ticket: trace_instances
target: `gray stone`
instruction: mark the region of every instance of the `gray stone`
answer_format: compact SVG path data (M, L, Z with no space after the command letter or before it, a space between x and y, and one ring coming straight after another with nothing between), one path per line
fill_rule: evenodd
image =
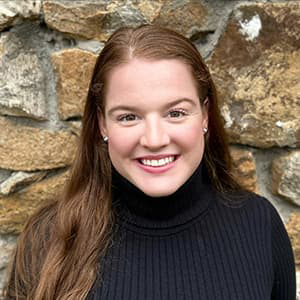
M17 0L11 1L0 1L0 31L21 21L22 18L36 18L40 15L41 5L41 0Z
M136 26L141 24L150 23L168 27L176 30L189 37L193 37L202 32L211 32L215 30L219 17L215 12L214 7L202 1L183 0L181 1L164 1L160 0L156 1L145 0L135 1L93 1L89 0L85 1L45 0L43 3L43 9L45 17L45 21L48 26L77 38L96 39L102 41L106 41L109 36L118 28L122 26Z
M40 61L36 53L27 44L25 48L23 42L17 35L9 32L1 35L0 40L0 114L4 114L16 116L25 116L37 119L45 120L47 117L46 109L45 86L45 78Z
M44 178L47 174L48 173L44 171L38 172L25 172L19 171L21 172L15 172L6 180L0 184L0 194L5 195L7 195L33 182L34 182L38 181Z
M75 135L79 137L81 132L82 126L82 122L80 121L69 121L65 123L68 124L68 125L70 129Z
M226 127L231 138L231 142L245 144L257 147L266 148L277 146L281 147L286 146L295 147L300 146L300 64L296 63L300 60L300 2L292 2L282 3L262 3L244 4L237 7L230 16L226 27L208 63L219 91L221 110L226 123Z
M71 49L65 49L52 54L51 58L56 78L56 90L58 106L58 112L61 119L66 119L72 117L77 117L82 115L88 91L89 84L91 79L97 56L93 53L75 48Z
M277 158L273 161L272 168L272 190L274 194L277 194L287 199L296 205L300 206L300 150L295 150L290 153Z
M10 177L10 176L12 172L13 171L2 169L0 169L0 183L1 183Z
M80 49L85 50L90 52L99 53L103 49L104 45L104 43L92 40L91 41L79 40L77 42L77 47Z
M1 295L1 290L4 286L4 281L6 277L6 269L9 263L11 263L12 255L16 244L17 236L13 235L0 235L0 295ZM2 300L1 296L0 297Z
M77 38L96 39L100 41L106 41L113 31L122 26L138 25L147 21L140 11L129 2L121 1L77 1L55 0L45 0L43 3L43 9L45 21L49 27L68 34Z
M11 256L16 244L16 239L17 239L15 235L0 235L0 270L3 270L8 264L10 262Z

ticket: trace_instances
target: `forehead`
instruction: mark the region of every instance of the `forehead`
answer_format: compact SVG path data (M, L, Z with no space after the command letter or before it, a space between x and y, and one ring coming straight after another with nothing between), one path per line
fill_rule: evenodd
M170 100L171 102L175 98L185 98L198 99L198 95L197 86L190 67L182 61L176 59L160 60L151 60L133 59L127 63L118 66L112 69L107 77L105 101L108 108L113 105L128 104L136 104L149 105L158 102L163 103Z

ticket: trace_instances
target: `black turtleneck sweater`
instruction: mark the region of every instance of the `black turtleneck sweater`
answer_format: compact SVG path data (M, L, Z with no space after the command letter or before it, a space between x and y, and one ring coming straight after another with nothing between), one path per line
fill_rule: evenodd
M195 300L201 299L222 300L226 299L235 300L295 300L296 291L294 259L290 242L280 216L268 200L257 195L248 193L238 200L224 201L207 180L207 175L201 164L188 181L172 195L167 197L154 198L147 196L115 171L113 176L114 190L113 207L116 213L116 231L114 241L100 265L102 272L88 296L88 300Z

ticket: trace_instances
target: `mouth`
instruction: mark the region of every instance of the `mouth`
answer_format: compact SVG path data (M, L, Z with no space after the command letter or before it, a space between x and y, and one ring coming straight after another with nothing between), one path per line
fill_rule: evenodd
M138 159L138 162L143 165L145 166L157 168L165 166L172 163L173 162L178 158L178 155L171 155L169 156L157 159Z

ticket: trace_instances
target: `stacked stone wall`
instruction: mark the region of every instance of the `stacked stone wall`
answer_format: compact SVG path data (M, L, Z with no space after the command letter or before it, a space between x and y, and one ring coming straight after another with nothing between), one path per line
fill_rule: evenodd
M92 0L79 1L59 0L0 0L0 290L3 284L5 270L23 224L37 207L59 196L68 177L68 169L72 163L81 126L81 118L94 63L106 40L113 31L123 25L138 25L144 23L158 24L175 29L191 39L196 45L210 68L220 96L220 107L230 139L236 177L246 187L268 198L279 211L287 227L293 246L297 267L300 273L300 44L300 1L241 1L227 0L169 1L124 0L114 1Z

